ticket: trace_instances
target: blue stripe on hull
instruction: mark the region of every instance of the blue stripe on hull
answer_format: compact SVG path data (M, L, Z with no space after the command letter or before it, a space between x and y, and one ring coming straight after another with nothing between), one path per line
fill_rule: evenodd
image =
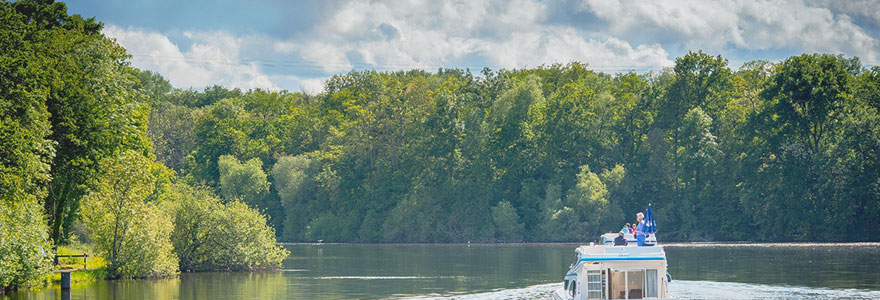
M663 257L608 257L604 258L582 258L578 261L584 262L582 261L606 261L627 260L664 260L667 258Z

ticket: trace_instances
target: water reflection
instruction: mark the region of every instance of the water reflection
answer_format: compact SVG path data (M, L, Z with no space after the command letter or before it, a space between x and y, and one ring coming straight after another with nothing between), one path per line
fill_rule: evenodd
M775 245L770 244L758 245L703 245L665 245L669 263L669 271L676 279L689 280L750 283L824 288L880 290L880 279L875 271L880 269L880 245L876 244L839 245L827 244Z
M284 269L276 272L238 273L207 273L181 274L178 278L150 280L106 281L74 285L69 299L267 299L442 298L452 296L463 299L546 299L559 282L574 258L575 244L505 245L460 245L288 245L291 255L284 263ZM675 280L669 287L671 295L681 298L832 298L839 297L863 299L880 298L880 282L876 270L880 269L880 244L837 245L825 244L799 245L745 245L674 244L666 246L670 272ZM65 295L56 286L36 291L21 291L5 295L2 299L63 299Z

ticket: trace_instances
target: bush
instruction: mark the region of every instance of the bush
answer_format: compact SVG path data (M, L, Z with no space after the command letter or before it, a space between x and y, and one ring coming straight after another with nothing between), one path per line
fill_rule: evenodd
M256 210L237 200L224 204L212 193L205 188L198 188L179 183L172 186L165 202L165 210L173 217L174 229L171 238L175 252L180 259L180 269L184 271L239 270L275 269L280 267L282 260L288 256L287 250L277 246L273 229L267 225L265 217Z
M155 190L155 172L159 172L159 167L137 152L127 151L115 159L104 160L101 165L105 171L83 199L81 214L84 222L91 233L91 238L99 252L110 261L109 277L120 278L158 277L176 274L178 259L173 252L170 238L173 227L171 220L155 203L145 201Z
M33 286L41 283L50 271L51 262L53 258L46 224L43 217L42 208L35 199L14 202L0 199L0 291L8 287Z

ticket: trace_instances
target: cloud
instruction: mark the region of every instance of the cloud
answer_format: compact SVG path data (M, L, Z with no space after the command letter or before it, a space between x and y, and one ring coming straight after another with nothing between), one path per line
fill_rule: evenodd
M132 64L137 67L158 72L168 79L174 86L185 88L193 87L200 88L216 84L247 89L257 88L278 89L279 87L270 80L268 76L262 73L258 63L242 61L241 52L244 41L240 38L221 32L185 32L183 36L193 42L187 51L183 51L164 34L136 29L126 29L112 25L107 25L102 32L107 36L113 38L132 55Z
M306 19L310 22L282 22L276 26L290 26L248 33L248 19L230 21L240 23L236 30L220 29L213 31L185 28L162 32L110 25L103 31L130 50L135 66L161 72L177 87L200 87L215 84L237 87L320 91L323 79L354 69L394 70L452 68L519 68L574 61L586 62L597 71L616 72L654 70L673 65L673 58L692 50L720 54L734 62L758 59L774 59L808 52L821 52L861 57L864 62L876 65L880 57L880 42L877 37L877 26L880 22L879 3L874 1L791 0L773 1L693 1L575 0L556 2L529 0L420 1L414 0L392 0L386 1L351 0L347 1L310 2L308 11L289 3L263 2L263 7L281 19ZM181 37L169 39L169 32L184 32ZM258 28L272 27L263 22Z
M403 1L374 2L370 1L349 1L338 5L323 23L316 24L314 31L298 47L289 42L283 48L320 63L329 71L338 71L349 68L406 69L414 68L433 69L440 67L492 67L515 68L575 60L590 63L595 66L653 67L657 68L671 64L668 53L658 44L632 45L625 41L611 37L597 39L587 37L585 32L573 26L549 23L550 12L545 4L535 1L520 0L516 1L419 2ZM474 66L466 60L478 57L483 66Z
M678 44L684 50L702 49L713 52L722 53L729 50L787 50L796 54L803 52L827 52L858 56L871 61L877 61L880 41L854 22L850 15L831 12L829 8L810 5L800 0L780 1L652 1L648 2L624 0L613 1L585 0L580 9L588 11L607 22L607 33L626 40L654 41L663 44ZM838 11L856 11L860 9L868 9L866 14L871 18L877 18L878 2L858 2L849 6L839 5Z

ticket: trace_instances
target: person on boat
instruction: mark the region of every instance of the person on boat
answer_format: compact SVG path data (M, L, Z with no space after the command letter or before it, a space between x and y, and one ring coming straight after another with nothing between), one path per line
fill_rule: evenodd
M644 220L644 215L642 212L638 212L640 213L637 213L637 218L638 224L636 228L636 233L635 233L637 241L637 245L639 246L643 246L646 238L645 232L646 226Z
M622 229L621 228L620 233L628 234L632 233L631 223L626 223Z
M614 246L627 246L627 242L623 232L619 232L618 236L614 239Z

